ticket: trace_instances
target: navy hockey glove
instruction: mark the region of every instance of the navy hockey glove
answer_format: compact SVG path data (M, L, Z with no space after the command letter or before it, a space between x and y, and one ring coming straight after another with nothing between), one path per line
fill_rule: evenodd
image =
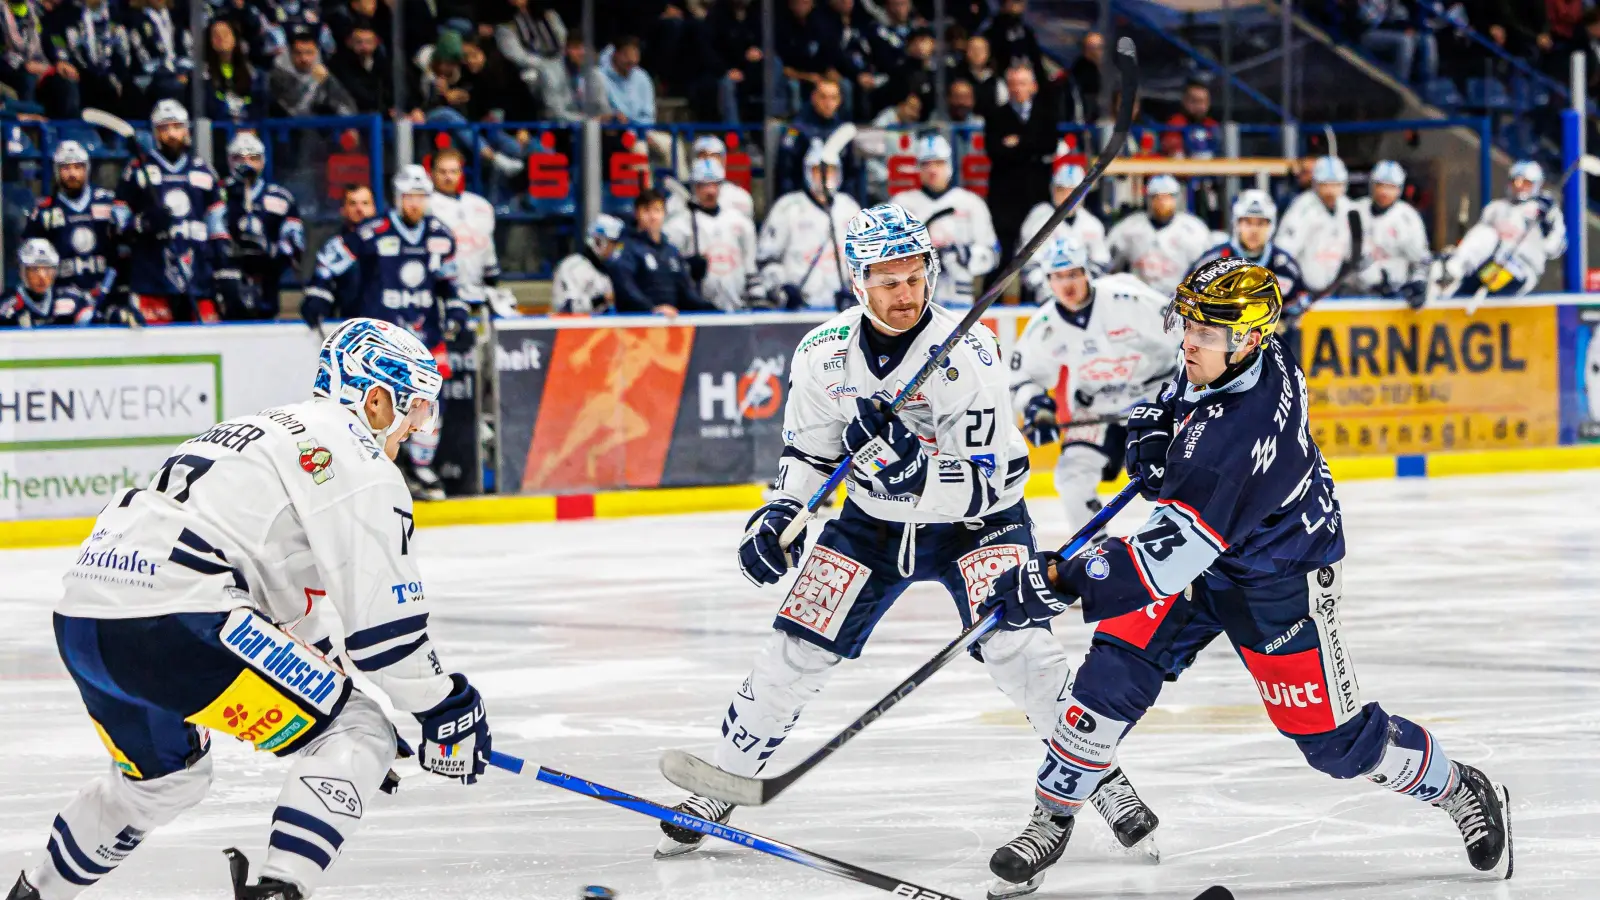
M858 304L854 295L849 289L842 288L834 293L836 309L841 312L852 308Z
M927 482L928 458L919 438L881 401L857 398L857 417L847 424L843 437L846 450L852 459L857 476L882 486L886 493L897 496L919 495Z
M1048 621L1075 603L1080 598L1061 591L1047 578L1050 565L1063 563L1063 557L1052 551L1043 551L1019 565L1008 569L995 578L983 609L985 614L997 608L1003 609L1000 628L1010 630L1033 627Z
M1537 208L1537 223L1542 234L1548 236L1553 220L1551 213L1554 207L1554 199L1548 195L1539 195L1534 201Z
M1142 402L1129 409L1124 463L1130 476L1137 475L1142 479L1140 493L1145 499L1154 500L1159 496L1165 472L1168 449L1173 437L1173 415L1165 405L1154 402Z
M777 299L781 301L783 309L790 311L805 309L807 305L803 294L799 286L791 284L784 284L778 290L778 295Z
M1028 442L1034 446L1044 446L1055 443L1059 440L1060 432L1055 401L1046 393L1041 393L1030 400L1025 408L1023 429Z
M757 510L750 518L738 551L740 568L747 579L758 585L776 584L789 568L799 565L805 542L804 528L786 551L779 542L780 535L804 509L802 504L792 499L785 498L772 501Z
M479 776L486 771L491 744L491 736L483 704L478 693L462 674L451 674L453 691L443 702L428 711L415 714L421 726L422 738L419 748L419 764L423 769L445 777L456 778L466 784L474 784Z
M691 280L698 284L705 278L708 270L708 260L702 255L695 254L686 258L685 261Z
M323 297L308 292L302 298L300 308L301 317L308 327L314 331L320 331L322 324L327 318L331 310L331 303Z
M1421 309L1426 299L1426 283L1422 280L1416 280L1405 283L1398 288L1398 296L1406 302L1411 309Z
M956 264L965 269L970 262L971 256L971 249L969 245L959 244L956 244L945 247L943 252L948 256L953 258Z
M464 331L469 331L470 313L464 305L452 304L447 306L443 328L443 335L446 342L454 344Z

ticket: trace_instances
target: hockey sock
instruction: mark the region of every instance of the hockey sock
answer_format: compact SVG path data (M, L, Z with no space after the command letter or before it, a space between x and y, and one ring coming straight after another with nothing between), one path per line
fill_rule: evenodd
M1425 728L1401 717L1390 715L1388 723L1386 743L1378 763L1364 774L1367 779L1398 793L1436 804L1448 796L1454 788L1457 780L1455 768L1434 736Z
M984 666L997 686L1026 716L1041 740L1048 741L1069 697L1068 686L1072 672L1068 657L1054 634L1042 628L1029 628L1016 631L996 631L981 645Z
M43 900L69 900L110 874L142 842L151 830L167 823L204 798L212 778L211 756L204 756L190 768L155 779L130 780L117 768L86 786L53 821L45 859L26 876L38 891Z
M1047 745L1046 758L1037 775L1035 797L1038 804L1054 815L1073 815L1093 795L1100 782L1112 769L1116 748L1129 725L1087 708L1075 698L1056 723Z
M367 803L375 795L395 757L395 733L380 707L365 695L353 692L342 710L325 731L297 755L273 811L267 858L260 875L296 883L308 895L341 851L345 842L360 825Z
M755 776L786 738L807 702L820 693L841 657L783 632L774 632L758 655L752 671L731 702L721 726L722 738L717 747L713 762L724 771L745 776Z

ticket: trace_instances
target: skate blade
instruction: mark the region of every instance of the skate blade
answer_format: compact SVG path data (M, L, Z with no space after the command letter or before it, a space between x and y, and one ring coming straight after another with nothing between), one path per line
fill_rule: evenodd
M1513 843L1513 832L1508 789L1502 784L1494 783L1493 788L1496 796L1501 806L1502 815L1505 826L1505 848L1498 863L1491 871L1502 880L1509 880L1512 876L1514 864Z
M1038 890L1046 877L1047 871L1038 873L1026 882L1020 883L1009 882L998 878L992 883L987 892L987 900L1006 900L1031 894Z
M1162 859L1159 847L1152 832L1130 847L1121 847L1120 842L1116 844L1129 859L1151 865L1158 865Z
M654 852L654 860L665 860L680 857L697 850L704 842L704 838L690 843L683 843L663 835Z

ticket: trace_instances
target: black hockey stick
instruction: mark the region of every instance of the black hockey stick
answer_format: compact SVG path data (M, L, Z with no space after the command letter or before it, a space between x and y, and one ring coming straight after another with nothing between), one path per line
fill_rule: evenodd
M1121 85L1121 101L1117 114L1113 134L1087 172L1085 178L1057 208L1034 236L1020 249L949 335L895 397L890 407L891 414L899 414L907 401L936 370L943 368L950 352L999 298L1004 289L1095 184L1106 168L1124 148L1133 116L1133 108L1138 93L1139 71L1135 45L1130 38L1123 37L1118 40L1115 62ZM812 496L805 510L791 521L779 538L783 547L791 546L826 499L844 479L853 462L846 457Z
M1343 263L1332 281L1320 291L1316 293L1306 305L1306 310L1313 304L1331 296L1344 281L1356 273L1360 266L1364 248L1364 231L1359 210L1352 209L1347 212L1347 222L1351 235L1350 257Z
M729 773L694 755L681 750L667 750L659 763L662 774L671 782L694 793L745 806L760 806L769 802L843 746L870 724L928 680L936 672L964 652L973 643L998 626L1001 611L996 609L970 627L829 741L787 772L766 778L740 776ZM1141 482L1136 476L1081 529L1060 551L1063 557L1071 557L1081 550L1138 492Z

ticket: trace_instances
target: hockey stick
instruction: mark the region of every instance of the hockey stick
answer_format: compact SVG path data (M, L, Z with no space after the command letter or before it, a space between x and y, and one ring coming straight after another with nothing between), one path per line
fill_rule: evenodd
M1000 296L1004 289L1094 185L1109 164L1124 148L1133 115L1133 106L1138 93L1139 72L1135 46L1130 38L1122 37L1118 42L1115 63L1121 83L1121 100L1112 136L1087 172L1085 177L1024 247L1020 248L1009 263L931 356L894 398L890 407L891 414L898 414L908 400L935 371L943 367L949 354ZM792 520L779 538L783 547L792 545L827 497L834 492L853 464L847 457L814 493L803 512Z
M1360 267L1364 246L1364 231L1359 211L1353 208L1347 212L1347 222L1351 235L1350 257L1343 263L1332 281L1320 291L1315 294L1307 304L1306 308L1332 295L1344 281L1356 273Z
M961 900L955 896L898 879L792 845L727 825L715 823L585 779L540 766L535 777L539 781L655 818L663 822L794 862L826 873L874 887L898 896L926 900ZM524 761L514 756L491 751L489 764L517 774L523 773Z
M851 740L865 728L924 683L936 672L965 651L968 647L998 626L1002 610L996 609L966 630L829 741L791 769L779 775L766 778L739 776L722 770L694 755L681 750L666 750L659 764L662 774L676 785L697 794L744 806L760 806L768 803ZM1141 481L1136 476L1059 551L1064 558L1074 556L1137 494Z
M80 118L90 124L110 131L126 139L133 139L135 135L135 130L130 124L121 118L103 110L95 108L84 108L81 112Z

